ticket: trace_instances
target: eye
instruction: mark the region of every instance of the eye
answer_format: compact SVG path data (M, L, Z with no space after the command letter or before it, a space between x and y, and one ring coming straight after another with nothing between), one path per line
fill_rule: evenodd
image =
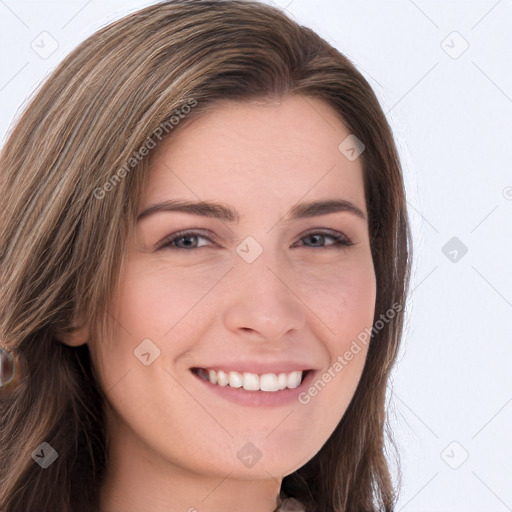
M344 234L334 231L311 231L301 238L301 242L305 240L310 242L302 245L309 248L341 248L353 245L353 244Z
M156 248L157 250L162 249L171 249L192 250L197 249L206 245L205 243L201 244L199 242L200 239L212 242L209 238L198 232L192 231L180 231L165 238Z

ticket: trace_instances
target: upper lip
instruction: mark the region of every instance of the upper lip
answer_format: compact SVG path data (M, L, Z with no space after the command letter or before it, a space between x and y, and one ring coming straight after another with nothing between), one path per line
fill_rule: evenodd
M249 361L230 361L193 366L192 368L201 368L210 370L236 371L242 373L244 372L260 374L271 373L289 373L295 371L304 371L312 369L310 363L305 363L282 360L284 361L267 362Z

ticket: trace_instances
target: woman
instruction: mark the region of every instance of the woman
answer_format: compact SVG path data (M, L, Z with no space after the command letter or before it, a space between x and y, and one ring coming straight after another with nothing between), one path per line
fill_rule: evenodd
M5 378L1 391L1 511L241 511L302 510L324 512L393 510L396 496L384 451L386 383L399 349L410 270L410 235L400 163L389 126L371 88L352 64L311 30L297 25L279 10L257 2L236 0L177 0L149 6L98 31L71 53L45 82L14 127L1 153L1 343L5 360L15 358L16 378Z

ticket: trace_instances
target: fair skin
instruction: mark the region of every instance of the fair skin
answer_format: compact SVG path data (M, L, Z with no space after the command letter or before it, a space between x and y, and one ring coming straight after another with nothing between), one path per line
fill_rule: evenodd
M287 212L298 203L332 200L349 201L367 218L361 160L348 161L337 146L350 134L332 109L320 100L290 95L279 100L220 104L195 120L157 149L139 212L167 200L219 202L239 212L238 222L179 211L160 211L142 217L130 241L111 312L117 326L114 339L89 341L91 353L108 401L108 429L112 442L108 472L101 494L101 512L225 512L271 512L275 507L282 479L306 463L320 450L340 421L356 389L367 356L365 347L306 405L297 399L298 388L272 392L229 388L238 393L292 397L279 403L239 403L211 389L219 386L203 381L190 368L220 368L224 365L265 368L308 370L309 386L326 372L362 330L373 325L376 285L366 219L346 209L291 219ZM160 355L147 367L133 353L145 338L160 350ZM157 250L161 240L182 230L196 232ZM254 254L258 247L242 241L251 236L263 251L250 263L241 256ZM333 232L348 238L354 245L336 245ZM83 343L85 338L66 341L70 344Z

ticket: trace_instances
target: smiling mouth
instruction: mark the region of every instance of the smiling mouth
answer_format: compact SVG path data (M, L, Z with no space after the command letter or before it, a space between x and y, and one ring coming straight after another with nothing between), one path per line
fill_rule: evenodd
M310 370L275 373L269 373L259 374L248 372L226 371L201 368L191 368L192 373L198 376L202 379L212 384L223 387L240 388L249 391L275 392L286 389L293 389L299 387Z

